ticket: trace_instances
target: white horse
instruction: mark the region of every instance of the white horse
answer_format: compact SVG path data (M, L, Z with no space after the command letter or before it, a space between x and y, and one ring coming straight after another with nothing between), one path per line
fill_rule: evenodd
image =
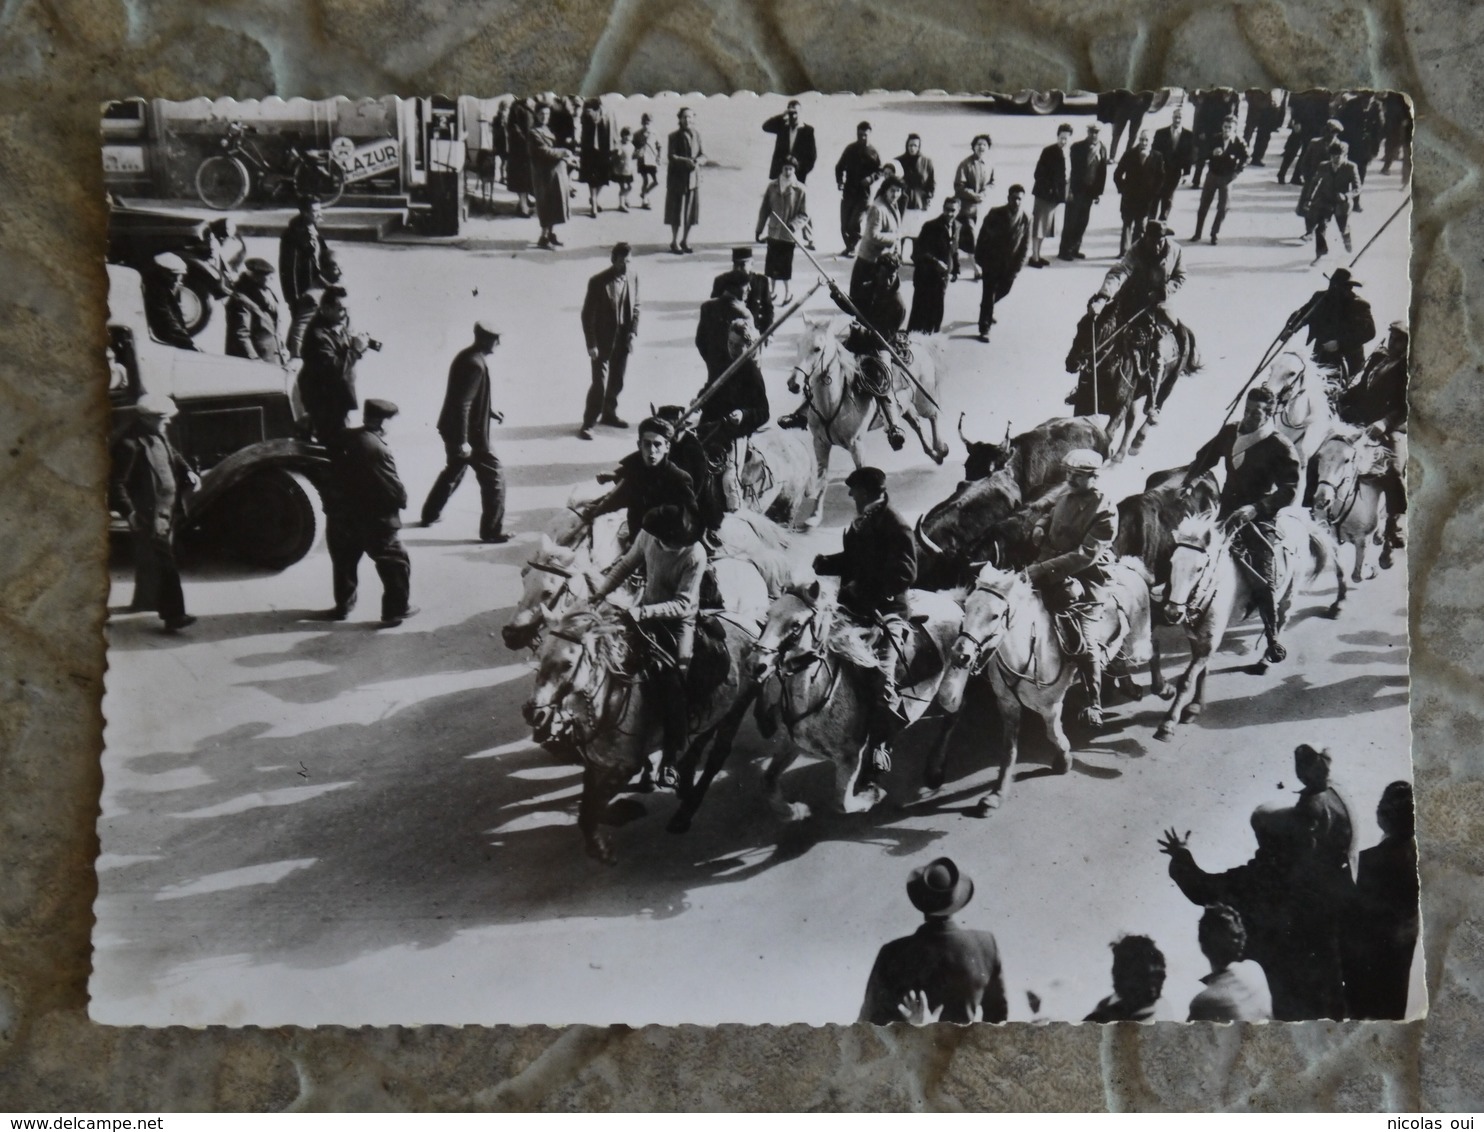
M1381 542L1385 515L1383 490L1377 477L1389 457L1383 445L1370 440L1363 429L1347 429L1329 437L1320 444L1315 455L1317 483L1312 505L1313 517L1327 523L1339 543L1347 543L1354 547L1355 557L1351 580L1357 584L1376 575L1375 567L1366 567L1368 544ZM1388 555L1383 565L1390 564Z
M822 481L827 474L832 447L841 447L849 451L856 467L862 466L861 443L868 431L886 427L876 398L863 387L860 357L844 347L852 325L850 319L806 317L806 332L801 336L798 359L789 380L790 392L806 391L818 476ZM927 396L938 397L942 350L941 335L914 337L910 379L893 363L891 394L901 406L902 419L916 433L924 450L939 465L950 451L938 434L939 407ZM922 433L921 422L925 418L929 425L931 442ZM820 518L817 512L808 525L815 526Z
M1206 676L1213 653L1220 646L1229 625L1255 613L1259 582L1247 564L1238 562L1232 551L1232 537L1213 516L1201 515L1184 519L1178 528L1164 610L1168 622L1183 627L1192 652L1187 669L1173 687L1161 690L1174 701L1155 738L1169 741L1177 725L1195 719L1204 709ZM1334 539L1309 516L1295 509L1278 513L1276 544L1277 584L1274 589L1275 639L1283 628L1296 594L1312 587L1332 570L1338 586L1337 596L1324 615L1337 618L1347 591Z
M1065 697L1079 668L1061 649L1053 616L1024 573L1000 569L992 564L984 566L964 601L964 621L950 654L951 669L938 690L938 705L953 718L958 714L969 677L984 674L998 703L1001 723L999 775L996 784L976 805L982 813L1000 807L1009 794L1017 761L1020 721L1025 708L1040 716L1057 751L1050 770L1059 775L1069 771L1071 746L1062 724ZM1150 574L1137 559L1125 557L1109 567L1108 602L1088 630L1100 661L1097 666L1128 668L1152 658ZM941 763L951 731L951 722L940 737L931 767L941 785Z
M1332 407L1330 387L1337 375L1335 369L1317 364L1292 351L1285 351L1277 356L1270 365L1263 384L1274 396L1273 422L1277 430L1290 440L1297 451L1302 467L1313 456L1322 442L1335 431L1343 428Z

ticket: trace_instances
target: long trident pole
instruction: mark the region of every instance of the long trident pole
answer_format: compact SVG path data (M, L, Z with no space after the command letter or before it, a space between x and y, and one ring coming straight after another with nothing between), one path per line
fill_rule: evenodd
M1267 350L1257 367L1241 388L1227 409L1226 419L1229 419L1232 412L1260 373L1281 350L1291 337L1297 332L1297 327L1290 332L1285 325L1284 330ZM1381 235L1412 201L1412 194L1408 193L1404 199L1361 249L1352 258L1348 267L1352 269ZM1312 302L1300 311L1300 322L1310 314Z
M832 297L861 323L883 348L888 352L907 378L935 408L941 408L938 401L913 375L908 364L879 331L860 311L844 292L840 290L809 250L794 234L790 226L776 212L770 210L770 214L788 233L790 239L798 249L802 251L828 286Z
M681 418L683 420L697 413L740 368L763 347L769 338L786 320L794 315L827 282L822 278L783 310L769 327L713 381L692 401Z

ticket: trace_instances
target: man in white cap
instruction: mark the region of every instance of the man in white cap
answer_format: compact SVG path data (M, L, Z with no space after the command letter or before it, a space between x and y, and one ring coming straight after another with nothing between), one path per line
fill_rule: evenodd
M171 633L186 627L197 620L185 612L182 586L173 551L173 538L183 498L193 488L195 476L166 436L166 427L177 410L169 398L147 393L133 406L136 418L116 444L113 452L112 505L128 523L133 537L135 588L129 612L157 611Z
M972 900L975 884L950 858L941 857L911 872L906 887L909 900L924 915L924 923L911 935L889 942L880 949L871 972L858 1021L881 1025L904 1021L920 1023L931 1019L962 1024L978 1021L997 1023L1006 1021L1008 1010L997 943L991 933L961 928L951 918Z
M227 355L261 360L283 366L287 360L280 332L279 303L271 285L274 269L266 259L250 258L244 263L244 268L225 304L227 324L226 337L226 351Z
M490 420L503 421L503 414L492 409L488 358L500 343L500 334L486 321L475 322L473 344L459 351L450 367L446 395L437 426L446 450L446 465L435 480L420 514L424 528L437 523L444 507L469 468L473 468L481 492L480 540L489 543L507 543L510 536L502 531L505 506L505 492L500 463L491 450L489 435Z
M180 304L180 291L188 268L184 259L173 253L166 252L154 257L152 268L143 275L143 295L146 318L149 329L154 338L176 348L193 351L197 349L188 330Z
M1038 545L1038 560L1028 569L1028 576L1057 620L1063 647L1076 663L1094 705L1101 703L1097 683L1100 675L1089 633L1101 600L1101 589L1108 579L1107 567L1111 564L1118 522L1116 505L1097 483L1105 458L1091 449L1074 449L1063 458L1068 487L1032 535ZM1095 707L1090 723L1099 723Z

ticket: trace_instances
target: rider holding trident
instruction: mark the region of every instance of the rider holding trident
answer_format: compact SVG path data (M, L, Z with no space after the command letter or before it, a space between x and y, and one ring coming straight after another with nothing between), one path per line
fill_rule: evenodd
M906 629L908 612L907 593L917 576L916 544L911 526L891 507L885 487L885 473L871 466L855 469L844 482L858 514L844 533L841 553L816 556L813 565L815 574L840 577L839 604L863 626L880 626L874 645L878 667L868 671L874 693L867 725L867 741L872 758L861 770L865 781L890 767L891 741L906 723L895 676L899 645L894 638Z
M1169 238L1174 230L1162 221L1149 219L1137 241L1108 272L1100 288L1087 303L1095 333L1087 348L1098 349L1110 343L1115 335L1127 333L1133 336L1132 353L1150 386L1145 411L1150 423L1157 421L1163 397L1168 395L1168 389L1158 389L1159 366L1151 361L1157 341L1165 331L1177 336L1184 354L1191 349L1186 331L1169 313L1164 303L1183 285L1186 276L1179 247ZM1096 366L1080 365L1079 383L1071 401L1079 415L1091 414L1098 399L1092 388Z
M1102 455L1088 448L1069 451L1062 462L1067 474L1067 488L1044 519L1036 526L1033 537L1038 545L1038 559L1026 572L1061 631L1058 635L1063 649L1076 665L1093 706L1101 701L1096 682L1100 677L1091 630L1101 604L1118 527L1117 507L1096 481L1104 463ZM1101 722L1094 707L1089 722L1095 726Z
M1221 460L1226 463L1226 475L1221 493L1218 517L1233 536L1233 552L1248 575L1257 581L1254 595L1269 644L1264 658L1271 663L1281 662L1288 654L1277 638L1275 594L1277 583L1276 544L1279 538L1275 523L1277 513L1296 499L1300 476L1300 461L1291 441L1275 428L1272 418L1274 394L1264 386L1255 386L1247 394L1243 416L1237 424L1227 424L1199 450L1183 476L1186 489Z

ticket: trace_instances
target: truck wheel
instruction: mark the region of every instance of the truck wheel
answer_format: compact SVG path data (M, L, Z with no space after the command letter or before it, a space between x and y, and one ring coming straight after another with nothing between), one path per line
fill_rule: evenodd
M283 570L304 558L314 546L323 524L318 490L304 475L279 468L270 468L257 473L236 487L212 511L220 511L218 529L227 534L233 557L249 565L270 570Z

